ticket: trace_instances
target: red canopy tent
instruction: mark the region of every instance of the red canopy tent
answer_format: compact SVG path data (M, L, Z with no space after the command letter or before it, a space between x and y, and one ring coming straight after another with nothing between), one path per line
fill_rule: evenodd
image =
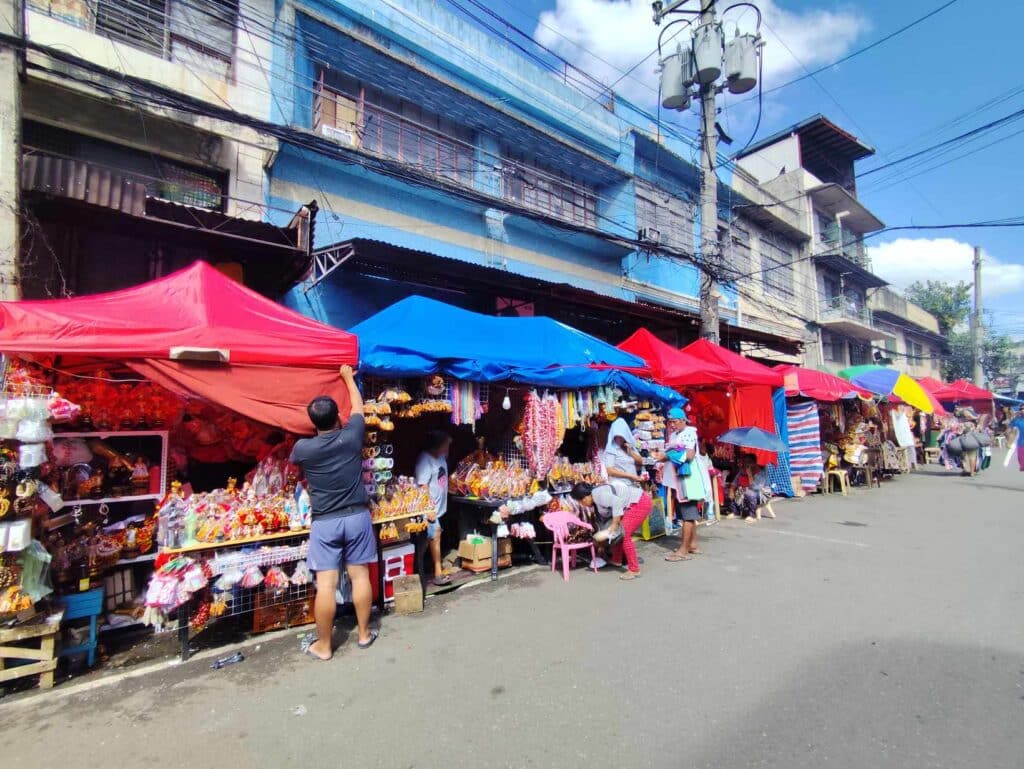
M994 400L994 394L963 379L958 379L949 385L950 390L956 393L961 400L986 401L990 401Z
M717 377L719 382L729 382L730 370L723 365L709 368L701 361L680 351L657 337L646 329L642 328L617 346L622 350L642 358L647 364L647 373L658 383L671 387L686 386L701 377Z
M774 389L784 387L784 380L779 372L706 340L697 340L680 351L698 362L698 367L687 380L687 386L694 389L688 392L698 421L702 436L712 440L726 430L736 427L756 426L774 434L781 434L775 416L772 395ZM754 452L762 464L774 463L778 460L772 452Z
M821 402L834 402L854 396L865 398L873 398L872 394L839 377L823 372L792 365L780 365L773 369L783 375L787 397L803 396Z
M77 361L119 361L163 386L183 394L194 394L258 421L301 434L311 430L304 407L315 395L330 394L346 412L349 399L336 371L340 365L358 363L358 346L356 336L317 322L284 307L231 280L203 261L150 283L111 293L67 299L0 303L0 351L28 356L62 356L64 366Z
M992 413L994 402L994 394L965 380L961 379L949 384L944 383L929 377L923 377L918 380L919 384L937 401L950 406L966 406L982 413ZM949 409L943 409L943 413L947 413Z
M681 349L681 353L696 361L698 367L684 384L695 387L710 386L723 384L740 386L765 385L772 387L783 387L784 383L782 375L767 366L751 360L707 340L701 339Z

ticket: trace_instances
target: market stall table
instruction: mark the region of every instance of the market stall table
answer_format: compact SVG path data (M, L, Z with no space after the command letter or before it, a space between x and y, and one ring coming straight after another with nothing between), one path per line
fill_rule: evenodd
M498 563L499 559L498 546L498 527L507 522L503 518L499 523L492 522L493 512L505 504L506 500L485 500L477 498L449 495L449 503L455 503L476 510L479 518L479 511L492 511L485 519L492 526L491 547L492 552L491 565L491 579L496 580L498 576ZM541 552L534 539L529 539L528 542L534 563L540 565L547 565L547 561ZM517 513L510 513L509 519L528 516L536 512L531 510Z

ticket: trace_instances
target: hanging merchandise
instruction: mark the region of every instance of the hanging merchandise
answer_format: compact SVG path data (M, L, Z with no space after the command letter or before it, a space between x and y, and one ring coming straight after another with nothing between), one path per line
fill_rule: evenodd
M560 409L558 401L551 395L540 396L535 390L526 395L522 437L523 448L530 471L537 478L543 478L554 463L556 453L561 443L559 435L559 416ZM564 423L560 432L564 438Z
M486 412L486 408L482 402L482 389L480 384L475 382L456 381L450 386L451 418L452 424L461 425L474 425Z

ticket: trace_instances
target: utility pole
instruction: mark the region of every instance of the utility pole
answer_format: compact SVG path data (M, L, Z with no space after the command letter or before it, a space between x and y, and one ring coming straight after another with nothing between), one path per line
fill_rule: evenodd
M665 25L659 35L658 50L661 73L661 103L664 108L681 112L689 108L694 85L701 103L701 127L699 141L701 156L699 257L700 261L700 301L701 337L718 344L720 327L719 304L720 294L718 282L723 262L718 227L717 175L716 171L718 130L716 124L716 96L726 90L733 94L747 93L756 86L760 77L761 13L751 2L738 3L724 9L723 16L735 9L756 11L758 34L739 33L738 26L733 37L726 42L722 26L716 17L716 0L699 0L699 10L683 8L692 0L656 0L652 4L654 23L660 26L667 17L675 14L691 16L697 23L688 43L677 43L675 52L664 56L663 45L666 32L676 24L693 24L691 20L675 20Z
M0 42L0 300L14 300L20 298L19 256L20 232L21 103L22 51ZM23 38L23 0L0 0L0 33L15 38Z
M975 246L973 263L974 277L974 304L970 322L973 369L973 383L978 386L983 386L984 379L982 363L982 338L983 334L982 321L982 297L981 274L982 261L981 250L980 246Z
M717 344L720 338L719 300L720 296L717 279L721 262L719 257L717 175L715 169L717 148L716 113L716 83L701 86L701 182L700 233L701 261L700 294L701 337ZM716 20L714 0L710 0L701 6L700 25L714 25Z

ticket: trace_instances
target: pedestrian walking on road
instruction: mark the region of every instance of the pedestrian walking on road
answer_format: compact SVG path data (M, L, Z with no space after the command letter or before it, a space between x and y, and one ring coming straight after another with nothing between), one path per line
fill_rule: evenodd
M316 593L314 608L317 638L304 652L325 662L333 656L333 629L336 612L336 594L343 562L352 587L352 598L357 618L358 646L363 649L370 647L378 636L368 628L373 596L368 565L377 559L376 545L366 491L361 478L362 447L365 427L362 400L351 366L342 366L340 372L349 393L351 411L348 421L342 426L337 403L328 396L317 397L307 406L307 413L317 432L315 437L297 441L290 459L303 470L312 503L312 519L309 544L308 566L316 573Z
M1010 431L1014 431L1011 446L1016 446L1016 453L1020 472L1024 472L1024 406L1021 406L1014 418L1010 421L1008 426Z

